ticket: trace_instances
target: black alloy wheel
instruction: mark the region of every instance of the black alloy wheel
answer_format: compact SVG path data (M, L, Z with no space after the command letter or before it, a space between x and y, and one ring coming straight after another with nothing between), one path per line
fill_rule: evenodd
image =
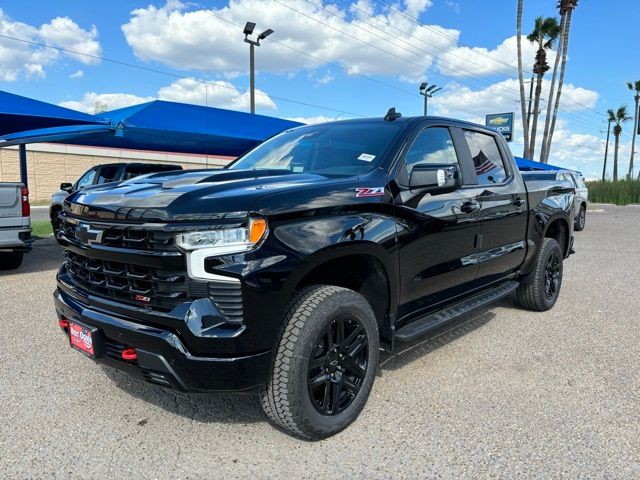
M309 361L307 383L310 397L314 406L318 412L324 415L337 415L349 407L358 394L365 378L368 366L368 343L366 334L362 325L353 317L341 316L329 323L319 337Z
M554 251L548 258L545 268L545 276L544 291L546 299L553 299L557 295L560 278L560 260L558 252Z

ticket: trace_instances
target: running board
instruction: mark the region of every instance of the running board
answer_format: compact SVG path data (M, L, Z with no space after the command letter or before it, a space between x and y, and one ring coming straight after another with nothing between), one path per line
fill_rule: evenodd
M459 316L491 303L508 295L518 287L519 282L514 281L510 281L488 290L486 290L436 312L420 318L398 329L395 333L395 340L403 342L409 341Z

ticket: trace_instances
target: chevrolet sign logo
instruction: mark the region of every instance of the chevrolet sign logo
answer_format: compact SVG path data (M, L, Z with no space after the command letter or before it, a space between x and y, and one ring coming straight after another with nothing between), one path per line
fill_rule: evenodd
M75 235L78 240L83 244L88 246L96 243L100 243L102 239L103 234L103 230L97 230L91 229L90 225L84 224L79 224L75 230Z

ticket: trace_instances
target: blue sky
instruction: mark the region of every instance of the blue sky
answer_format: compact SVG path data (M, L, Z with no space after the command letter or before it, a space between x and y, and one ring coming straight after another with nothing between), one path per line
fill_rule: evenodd
M479 121L488 113L517 111L517 72L511 65L514 61L516 1L496 0L400 0L394 3L377 0L323 2L319 0L150 1L82 2L70 0L5 0L0 7L0 34L165 72L158 73L0 38L0 89L91 112L97 104L111 108L158 98L239 109L247 109L248 53L239 25L249 20L276 31L257 50L258 113L310 121L357 116L381 116L391 105L406 115L421 114L422 102L416 87L423 79L443 87L433 101L429 112ZM555 139L551 162L582 170L588 176L597 176L601 169L606 109L634 102L624 82L640 78L640 62L635 52L640 41L636 20L640 17L640 2L629 0L618 2L582 1L574 14L562 117ZM556 15L555 0L525 0L524 29L527 34L537 15ZM626 171L632 124L628 122L620 154L620 171ZM516 132L513 153L521 154L520 133ZM533 60L533 49L526 44L525 63ZM306 51L318 59L303 55L293 49ZM208 87L192 79L207 80ZM610 39L613 32L625 32Z

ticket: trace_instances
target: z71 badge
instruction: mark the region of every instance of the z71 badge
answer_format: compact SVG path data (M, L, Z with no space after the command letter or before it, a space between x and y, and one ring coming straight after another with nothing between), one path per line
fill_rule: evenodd
M355 194L356 198L373 197L384 196L384 187L355 187L356 194Z

